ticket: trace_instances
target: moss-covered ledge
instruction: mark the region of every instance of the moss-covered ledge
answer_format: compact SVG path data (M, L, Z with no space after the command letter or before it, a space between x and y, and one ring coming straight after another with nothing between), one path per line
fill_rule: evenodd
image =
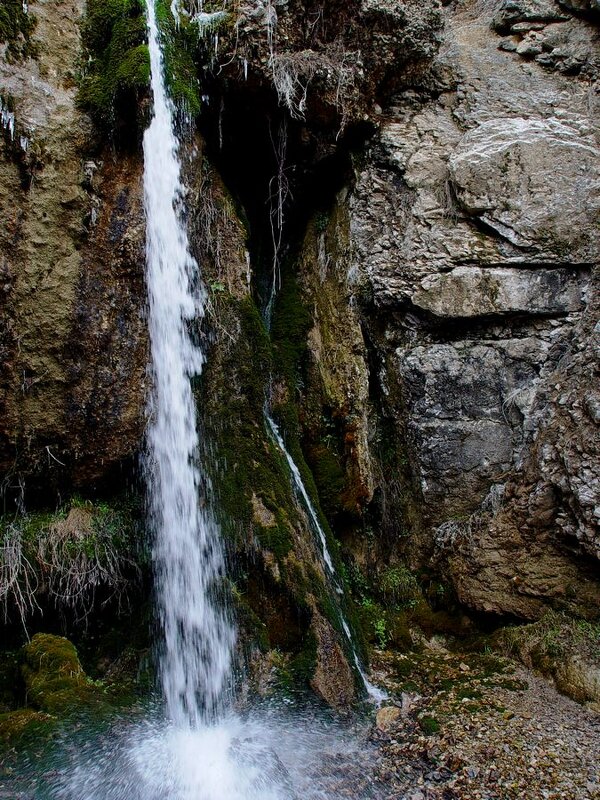
M123 708L131 709L137 700L127 687L115 682L104 682L92 679L85 673L74 645L65 637L44 633L38 633L19 651L14 678L14 703L13 708L0 714L0 755L17 757L20 752L32 750L38 755L51 745L52 738L63 725L70 725L73 719L81 720L83 716L91 716L95 724L109 718Z
M135 130L141 127L142 120L140 100L149 91L150 63L147 42L145 7L143 0L88 0L85 15L82 24L82 38L83 52L78 97L78 103L82 110L87 111L102 132L114 134L120 129L131 127Z

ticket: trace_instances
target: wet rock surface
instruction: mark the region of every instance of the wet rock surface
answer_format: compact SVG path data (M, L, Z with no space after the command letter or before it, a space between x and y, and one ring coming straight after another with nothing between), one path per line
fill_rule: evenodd
M13 109L14 121L3 129L0 163L0 203L3 209L1 229L5 298L2 320L2 421L0 425L0 467L11 484L43 485L46 489L71 483L85 485L102 478L137 451L143 426L144 386L147 338L143 316L144 223L142 207L141 158L99 150L89 119L77 108L74 72L80 52L80 23L84 3L41 3L32 3L29 11L37 20L33 35L38 56L16 63L1 62L0 95Z

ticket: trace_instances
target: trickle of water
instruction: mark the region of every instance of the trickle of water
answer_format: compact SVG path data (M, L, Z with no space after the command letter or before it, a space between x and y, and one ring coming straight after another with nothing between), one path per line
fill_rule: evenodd
M208 510L199 506L201 476L198 466L198 440L194 399L190 379L201 372L204 357L188 331L193 320L203 316L205 295L199 280L198 267L191 254L181 211L182 188L177 138L174 132L174 110L164 85L163 64L153 0L146 0L154 114L144 137L144 191L147 229L147 278L153 390L149 405L147 476L149 507L154 537L153 557L155 565L159 612L165 639L159 666L168 714L176 726L193 727L215 715L221 705L230 681L234 632L228 618L214 600L215 589L223 574L223 556L216 522Z
M295 489L302 501L307 511L312 528L317 534L321 547L321 554L330 576L331 581L338 594L343 595L343 588L338 579L328 546L326 536L318 517L317 512L309 496L297 466L287 449L279 428L267 409L265 409L265 419L268 430L284 456L289 467ZM338 612L341 624L351 651L354 664L372 701L379 704L387 698L387 694L370 682L358 656L350 629L341 608L338 605Z

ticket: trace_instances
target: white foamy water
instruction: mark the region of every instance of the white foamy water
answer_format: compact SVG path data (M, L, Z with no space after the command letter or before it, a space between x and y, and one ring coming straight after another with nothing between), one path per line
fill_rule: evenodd
M147 10L154 116L144 136L144 189L147 231L147 277L153 390L150 402L147 471L149 505L154 538L154 553L159 611L165 643L159 664L168 714L177 726L195 726L217 712L229 685L234 632L227 618L212 596L224 568L218 528L212 515L199 505L201 477L197 464L198 444L195 407L190 378L200 373L204 356L189 334L190 322L203 316L204 291L199 288L198 267L190 253L185 225L181 217L182 187L173 109L163 81L163 63L153 1L148 0Z
M289 708L255 711L250 718L229 715L213 725L185 729L155 721L132 725L124 724L74 750L75 764L66 776L55 778L48 797L64 800L344 800L372 800L383 797L375 776L376 757L365 728L346 727L316 712L298 713Z

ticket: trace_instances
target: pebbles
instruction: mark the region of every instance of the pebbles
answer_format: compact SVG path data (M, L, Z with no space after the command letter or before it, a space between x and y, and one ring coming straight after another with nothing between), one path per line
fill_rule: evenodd
M506 662L504 668L491 675L464 656L436 658L433 679L431 673L409 675L422 694L407 714L393 714L385 708L386 727L373 730L373 738L378 741L380 759L376 769L381 800L600 800L598 765L600 758L600 716L560 695L543 680ZM393 692L396 687L393 660L388 666L388 688ZM422 719L435 719L439 724L439 731L423 728Z

